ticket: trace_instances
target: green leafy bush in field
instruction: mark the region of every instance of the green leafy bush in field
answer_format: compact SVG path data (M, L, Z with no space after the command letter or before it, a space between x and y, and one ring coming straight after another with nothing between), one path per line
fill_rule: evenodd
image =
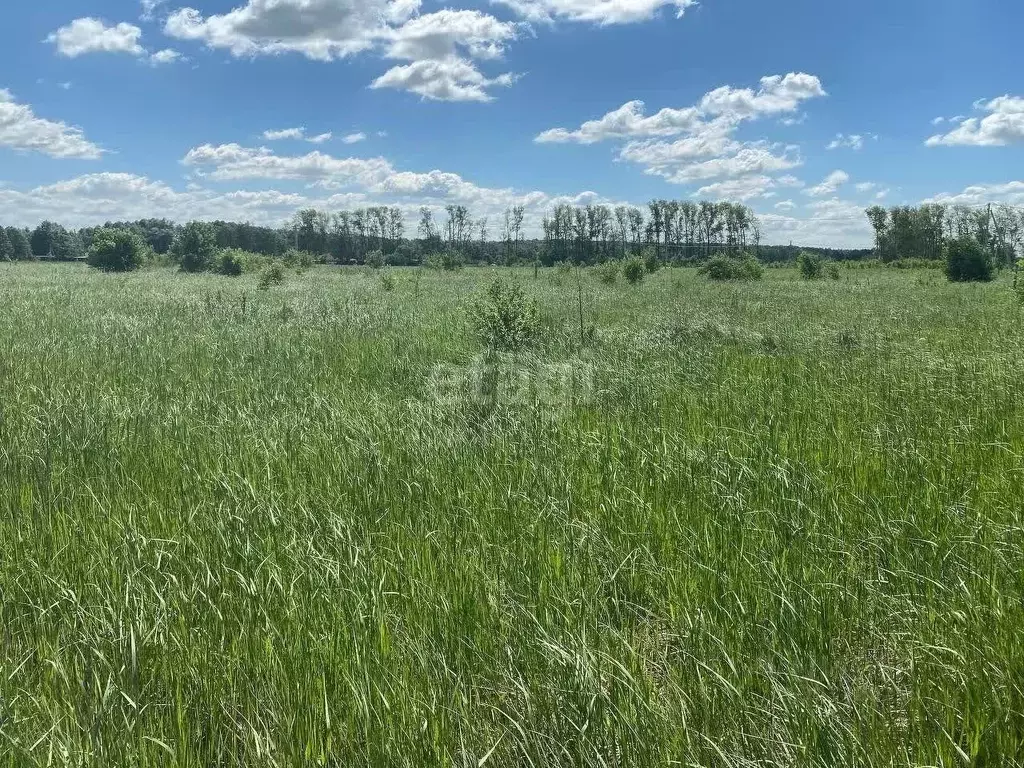
M656 250L653 248L647 248L644 253L644 264L646 269L649 274L656 274L664 265Z
M294 269L300 273L311 268L316 263L316 259L311 253L294 249L290 249L282 256L281 260L286 267Z
M628 283L635 285L641 283L647 273L647 269L644 261L636 255L627 259L623 263L623 274Z
M992 280L994 276L994 267L989 254L983 246L973 237L960 237L949 242L946 247L946 265L945 269L948 279L953 282L987 282Z
M810 252L804 251L799 254L797 258L797 266L803 280L814 280L824 278L825 268L825 261L819 256Z
M832 280L837 281L841 279L841 273L839 268L837 264L833 263L829 263L826 269L826 274L828 278Z
M366 255L365 264L373 269L381 269L388 263L382 251L377 250Z
M247 256L246 252L235 249L222 249L219 254L215 271L219 274L234 277L241 276L246 268Z
M391 271L385 269L380 272L380 277L381 287L384 291L389 292L393 291L396 286L395 278Z
M105 228L97 232L88 253L87 262L90 266L109 272L125 272L137 270L144 261L147 249L141 238L134 232L124 229Z
M595 271L598 278L601 282L610 285L616 282L619 274L620 266L618 261L611 260L603 263L597 266Z
M193 273L207 271L214 265L217 254L215 231L210 225L202 222L190 222L184 226L175 238L171 248L171 252L179 264L182 271Z
M257 283L259 290L267 290L272 287L283 284L285 280L285 271L283 265L279 262L274 262L262 270L259 274Z
M424 266L432 269L450 271L457 271L462 269L465 265L465 259L461 252L455 251L446 251L428 255L424 260Z
M737 257L719 255L712 258L698 271L713 281L754 281L763 279L764 269L760 262L752 255Z
M538 306L535 300L528 297L519 284L499 278L482 294L473 301L469 311L472 327L484 343L492 350L514 352L532 345L539 336L540 327Z

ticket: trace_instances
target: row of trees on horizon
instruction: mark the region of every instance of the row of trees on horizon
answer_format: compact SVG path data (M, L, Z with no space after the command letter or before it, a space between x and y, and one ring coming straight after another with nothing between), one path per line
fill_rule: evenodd
M1008 205L989 206L976 208L960 205L927 204L917 207L900 206L887 209L880 206L869 208L866 213L875 233L875 254L883 263L901 259L938 260L943 259L948 243L959 238L972 239L989 251L997 266L1011 265L1024 251L1024 209Z
M749 207L734 203L655 200L644 209L635 206L559 205L542 222L543 239L524 237L525 208L511 206L498 221L473 217L465 205L449 205L438 218L430 208L421 208L416 232L408 232L403 211L397 207L375 207L334 213L312 209L298 211L288 225L274 228L245 223L215 221L208 224L219 249L232 248L277 258L291 250L310 254L321 261L342 264L363 264L371 254L379 254L396 266L421 264L431 253L456 252L469 262L503 264L552 264L567 261L594 264L650 249L662 261L680 263L704 261L716 253L752 253L766 263L792 261L801 250L810 250L837 260L877 258L886 263L899 259L941 260L946 244L954 238L969 236L991 252L998 264L1010 264L1024 249L1024 210L1005 205L981 210L960 206L926 205L918 207L870 208L865 212L875 232L875 249L832 249L761 245L761 223ZM167 219L144 219L73 230L47 220L31 230L0 226L0 261L39 258L81 260L101 230L116 228L132 230L155 255L167 255L183 227Z

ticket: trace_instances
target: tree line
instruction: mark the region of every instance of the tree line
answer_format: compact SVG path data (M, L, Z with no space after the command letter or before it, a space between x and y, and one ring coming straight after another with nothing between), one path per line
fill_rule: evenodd
M964 239L971 240L988 252L996 266L1012 266L1018 254L1024 253L1024 209L1003 205L976 208L960 205L926 204L918 207L900 206L887 209L880 206L869 208L866 213L874 231L875 241L875 254L883 263L904 259L915 259L935 261L944 259L951 242Z
M549 265L566 261L593 264L648 250L663 262L703 262L717 253L753 253L766 263L794 261L802 247L761 245L761 225L751 208L736 203L654 200L646 206L558 205L542 221L542 238L525 237L525 208L513 205L496 221L474 217L465 205L449 205L441 213L422 207L415 231L408 231L403 209L384 206L336 212L307 209L297 212L290 222L280 228L216 220L205 225L217 249L233 249L278 258L292 250L312 255L319 260L341 264L360 264L379 259L398 266L420 264L434 253L457 253L461 260L476 263ZM870 208L866 212L875 234L875 249L809 249L838 261L875 257L885 262L907 259L942 260L950 240L969 237L989 251L996 265L1011 264L1024 249L1024 209L1004 205L984 208L930 204L917 207ZM132 232L154 255L168 255L184 227L166 219L143 219L72 230L47 220L31 230L0 226L0 260L50 259L82 260L100 233L114 228Z
M646 210L633 206L618 206L590 205L582 207L566 205L557 206L551 216L544 219L543 226L548 253L554 261L570 260L587 263L623 257L627 252L653 248L657 257L670 261L690 261L706 259L716 252L726 250L737 252L759 249L761 234L760 223L750 208L742 204L664 200L650 202Z

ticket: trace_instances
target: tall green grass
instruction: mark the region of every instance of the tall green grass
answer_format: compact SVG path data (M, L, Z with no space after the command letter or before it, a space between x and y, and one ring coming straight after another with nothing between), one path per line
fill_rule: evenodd
M1021 312L1005 284L953 286L928 271L863 270L826 284L801 282L794 271L770 271L762 283L713 285L691 270L665 269L636 287L583 276L584 336L576 280L552 270L517 275L541 306L545 340L525 358L482 358L464 307L497 273L397 270L391 291L371 271L316 269L261 292L254 277L183 276L162 270L112 277L69 266L0 265L0 759L7 766L800 766L1008 766L1024 764L1024 525ZM489 397L486 386L438 392L436 370L472 371L482 365L576 372L580 382L541 397Z

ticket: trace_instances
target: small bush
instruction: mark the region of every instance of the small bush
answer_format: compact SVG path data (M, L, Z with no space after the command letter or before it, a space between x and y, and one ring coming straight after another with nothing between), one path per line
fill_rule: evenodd
M482 294L473 301L469 313L472 326L483 342L492 350L513 352L523 349L536 341L540 330L538 307L536 301L526 296L521 286L499 278Z
M626 280L632 285L636 285L642 282L647 272L646 266L643 260L636 256L632 256L623 263L623 274Z
M90 266L109 272L121 272L134 271L141 266L145 257L146 247L141 238L129 229L100 229L96 234L88 253L87 262Z
M949 242L946 247L946 275L951 282L987 282L992 280L994 276L994 268L991 258L984 248L973 237L961 237Z
M449 271L457 271L462 269L465 265L465 260L462 254L457 251L449 251L445 252L430 254L424 260L424 266L433 269Z
M803 280L813 280L820 279L824 276L825 264L824 260L818 255L806 251L800 253L797 258L797 265Z
M615 261L609 261L597 266L596 271L597 277L602 283L610 285L616 283L619 272L619 263Z
M280 262L274 262L259 273L257 284L260 290L267 290L271 287L283 284L285 280L285 273L284 268Z
M382 251L377 250L367 254L365 261L366 265L373 269L377 270L381 269L387 265L387 261Z
M721 255L713 257L700 269L700 273L715 281L754 281L763 279L764 269L760 262L752 255L747 255L743 257L733 257Z
M826 274L828 278L834 281L837 281L841 279L841 274L838 265L832 263L827 266L826 270Z
M245 252L235 249L223 249L220 253L217 261L216 272L221 275L234 277L241 276L245 270L246 256Z
M644 263L646 271L650 274L655 274L663 267L663 263L654 248L647 248L644 254Z
M397 285L393 274L388 270L383 270L380 274L381 287L384 291L389 292L393 291Z

